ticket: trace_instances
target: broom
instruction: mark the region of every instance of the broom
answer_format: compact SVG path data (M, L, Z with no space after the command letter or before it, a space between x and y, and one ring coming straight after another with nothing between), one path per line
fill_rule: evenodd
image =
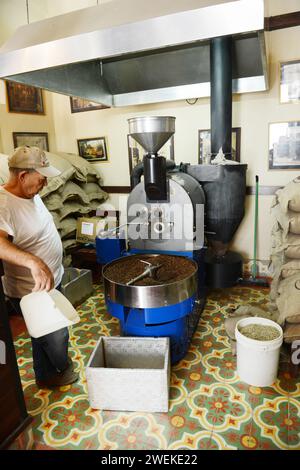
M269 287L268 281L264 278L257 278L257 241L258 219L258 205L259 183L259 177L260 176L256 175L255 196L255 203L254 226L254 244L253 257L253 261L251 269L251 275L249 278L240 280L240 284L245 285L255 285L263 287Z

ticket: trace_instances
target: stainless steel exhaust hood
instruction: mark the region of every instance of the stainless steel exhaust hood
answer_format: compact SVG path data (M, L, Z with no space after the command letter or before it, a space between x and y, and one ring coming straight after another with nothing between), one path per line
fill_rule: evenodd
M233 36L233 93L264 91L268 88L264 32L264 0L213 1L209 0L155 0L141 5L141 0L121 0L87 8L20 27L0 50L0 77L14 81L43 88L55 92L80 97L112 106L123 106L210 96L209 40L215 37Z

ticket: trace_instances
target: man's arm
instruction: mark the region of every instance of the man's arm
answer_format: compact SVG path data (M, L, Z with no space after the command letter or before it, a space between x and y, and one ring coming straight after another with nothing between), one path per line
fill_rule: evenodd
M20 249L16 246L9 240L8 235L4 230L0 230L0 259L8 262L12 264L25 267L29 269L35 282L35 287L34 285L33 291L39 291L44 290L48 291L54 288L54 279L52 273L46 264L38 257L32 254L27 252Z

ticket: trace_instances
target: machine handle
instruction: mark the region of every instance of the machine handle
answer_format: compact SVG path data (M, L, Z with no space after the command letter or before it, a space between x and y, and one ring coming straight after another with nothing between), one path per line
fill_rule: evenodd
M122 227L129 225L148 225L148 223L135 222L131 222L129 223L125 223L120 225L120 226L103 231L99 232L99 236L102 237L108 236L107 235L115 232Z

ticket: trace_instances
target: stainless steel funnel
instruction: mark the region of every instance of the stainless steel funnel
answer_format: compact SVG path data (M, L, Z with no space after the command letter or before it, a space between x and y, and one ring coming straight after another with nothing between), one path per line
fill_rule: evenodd
M128 119L129 127L129 134L149 153L154 154L158 152L159 150L175 132L175 117L165 116L153 116L147 117L139 117Z

